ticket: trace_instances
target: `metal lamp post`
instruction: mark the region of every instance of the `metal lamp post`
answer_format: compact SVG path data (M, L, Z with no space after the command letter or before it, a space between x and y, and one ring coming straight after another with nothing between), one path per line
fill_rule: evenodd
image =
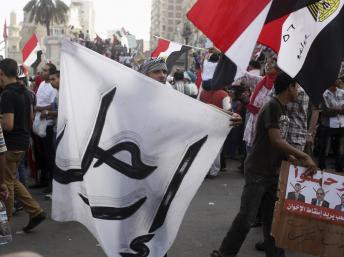
M189 23L187 22L185 22L183 28L183 30L182 35L185 40L185 44L188 45L190 37L192 33L192 31ZM185 71L189 70L188 69L188 50L185 54Z

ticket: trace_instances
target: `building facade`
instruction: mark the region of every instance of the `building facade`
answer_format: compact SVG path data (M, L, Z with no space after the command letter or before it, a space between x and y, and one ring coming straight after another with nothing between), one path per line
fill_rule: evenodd
M183 38L185 43L185 35L183 35L183 30L185 30L185 26L188 26L191 32L191 33L188 38L188 44L194 46L204 48L206 42L206 38L203 33L199 30L187 19L186 14L192 7L195 3L198 0L184 0L183 3L183 7L182 7L184 15L183 14L183 19L180 25L178 30L181 31L180 36Z
M152 0L151 18L150 41L150 48L153 49L156 47L157 39L153 36L159 36L171 40L182 43L187 43L194 46L201 47L205 47L206 37L187 19L186 15L187 13L195 3L198 0Z
M185 15L183 12L183 0L152 0L151 19L150 39L151 45L151 49L155 48L157 40L154 36L165 38L171 40L176 40L179 33L180 35L179 27Z
M7 52L6 52L8 57L14 59L18 61L22 59L21 55L20 40L21 40L20 33L20 28L17 22L16 12L11 12L10 15L10 23L8 27L7 26L8 31L7 48Z
M31 36L35 33L41 45L43 52L43 58L47 61L51 61L59 66L60 46L61 39L73 36L71 29L72 25L78 31L82 31L85 33L89 30L89 35L94 36L95 32L95 13L92 0L72 0L68 15L68 21L63 24L56 24L52 23L50 27L50 35L48 38L46 29L43 25L34 23L29 21L30 13L24 12L23 20L18 26L16 19L16 14L12 11L10 19L10 23L8 27L8 33L7 56L14 59L20 64L22 61L22 49Z
M206 43L206 38L201 31L200 31L187 19L186 15L197 0L152 0L151 21L150 44L150 49L154 50L157 44L157 38L153 37L156 36L171 40L176 42L197 47L204 48ZM179 68L191 68L192 58L193 51L189 51L187 57L184 55L180 57L175 66Z
M80 30L84 32L85 33L88 31L91 38L95 38L95 12L92 0L73 0L71 1L70 10L70 15L69 24L75 28Z

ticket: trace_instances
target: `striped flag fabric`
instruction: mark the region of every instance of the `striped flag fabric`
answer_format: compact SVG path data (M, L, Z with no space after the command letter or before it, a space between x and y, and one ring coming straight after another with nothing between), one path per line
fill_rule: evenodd
M219 80L221 83L215 86L222 87L229 84L236 78L241 76L246 69L249 62L260 32L264 24L272 3L272 0L257 0L253 1L249 0L198 0L187 14L188 19L210 39L214 44L218 48L230 59L222 58L218 66L225 72L226 80Z
M183 53L184 53L190 50L191 48L192 47L188 46L178 43L164 39L160 38L159 37L158 42L156 49L152 52L151 57L162 57L166 59L166 62L169 73L172 70L173 66Z
M196 75L196 79L195 83L198 89L200 89L202 83L202 79L201 75L202 73L202 69L201 67L197 70Z
M298 82L305 90L310 97L313 103L317 104L321 101L323 92L334 83L338 75L344 55L344 35L343 31L344 17L344 9L343 11L344 0L329 0L313 3L288 15L282 17L267 23L264 27L259 38L259 42L271 48L278 53L278 66L289 75L295 78Z
M254 1L246 0L198 0L187 14L188 19L208 37L213 41L214 45L222 51L224 55L219 64L214 76L216 78L212 83L212 88L217 89L232 83L234 79L241 76L246 69L257 41L272 48L279 54L281 40L287 39L286 30L291 28L292 22L297 20L298 28L294 31L312 31L312 38L306 37L307 48L304 44L305 34L300 38L302 32L291 40L288 48L283 48L283 58L279 56L279 63L282 69L292 76L296 78L300 84L304 87L315 103L319 100L319 93L312 94L308 88L311 88L310 81L314 82L316 78L310 79L312 73L306 72L300 73L296 73L297 66L287 69L281 60L283 59L288 63L288 55L294 53L289 51L302 50L303 61L298 63L298 70L304 69L308 70L314 64L305 59L308 55L306 50L314 40L318 33L315 27L324 28L326 22L315 23L316 15L330 16L335 17L341 8L342 4L338 4L342 0L328 0L324 1L314 0L258 0ZM322 56L321 60L326 63L330 58L325 51L317 50L318 55ZM333 9L331 5L338 6L337 11L330 15L331 11L327 11L328 8ZM313 32L310 25L304 28L300 25L303 21L306 24L313 24L314 31ZM333 67L337 65L337 59L342 58L341 49L336 58ZM333 74L338 71L334 68L327 77L333 78ZM330 45L343 45L341 40L337 43L332 40ZM323 39L318 48L327 47ZM322 81L327 87L330 79L323 79ZM289 20L289 27L283 26L286 20ZM337 30L330 32L334 36L335 32L341 34L342 32ZM316 88L316 91L320 92L324 86ZM309 23L311 16L314 22ZM326 30L335 30L329 28Z
M33 34L23 47L22 52L23 64L26 66L33 67L37 67L41 60L42 50L37 37L36 34Z

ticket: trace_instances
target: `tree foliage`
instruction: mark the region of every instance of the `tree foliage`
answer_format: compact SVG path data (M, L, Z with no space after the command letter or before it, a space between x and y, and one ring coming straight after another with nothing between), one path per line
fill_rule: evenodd
M23 10L29 14L29 21L37 24L41 24L45 26L47 30L47 35L50 35L50 26L52 22L58 24L65 23L67 20L67 16L69 8L65 3L60 0L30 0L25 6Z

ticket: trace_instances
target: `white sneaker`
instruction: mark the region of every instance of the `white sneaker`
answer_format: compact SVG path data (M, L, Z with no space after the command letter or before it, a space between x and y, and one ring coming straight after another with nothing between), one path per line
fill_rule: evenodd
M52 199L52 195L50 192L48 195L47 193L44 197L45 200L51 200Z

